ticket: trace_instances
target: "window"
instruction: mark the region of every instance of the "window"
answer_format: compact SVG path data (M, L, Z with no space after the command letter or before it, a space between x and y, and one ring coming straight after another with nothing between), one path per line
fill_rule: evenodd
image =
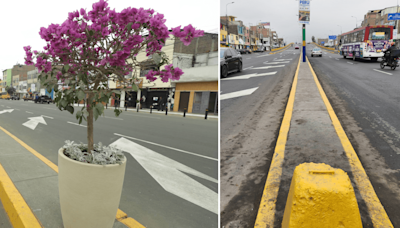
M140 73L140 77L145 77L146 74L151 70L157 70L157 66L153 63L147 63L146 65L142 65L141 68Z
M390 28L371 28L369 32L369 40L389 40L390 38Z

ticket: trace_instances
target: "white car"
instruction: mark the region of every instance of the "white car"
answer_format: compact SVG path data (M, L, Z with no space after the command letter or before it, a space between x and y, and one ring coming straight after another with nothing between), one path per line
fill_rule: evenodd
M311 53L311 57L317 56L321 56L322 58L322 52L320 48L314 48Z

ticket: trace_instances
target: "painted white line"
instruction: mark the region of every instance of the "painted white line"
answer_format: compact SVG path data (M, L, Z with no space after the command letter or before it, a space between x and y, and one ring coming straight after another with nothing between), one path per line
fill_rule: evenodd
M346 63L351 64L352 64L354 63L348 62Z
M87 128L87 126L78 124L76 123L70 122L68 121L67 123L79 126Z
M26 113L32 114L34 113L30 112L26 111Z
M268 54L266 55L261 55L256 57L265 57L270 55Z
M220 100L222 100L234 98L238 97L245 96L252 94L254 91L258 89L258 87L254 88L253 88L240 91L224 94L220 95Z
M280 65L276 66L268 66L264 67L252 68L252 70L257 69L267 69L274 68L283 67L286 65Z
M336 57L335 59L339 61L338 57L337 59Z
M123 120L124 119L114 117L102 116L101 117L113 119L119 120Z
M218 183L217 180L194 169L156 152L140 145L125 138L122 137L110 145L130 154L158 183L166 191L209 211L216 214L218 213L218 193L201 184L190 176L188 174L207 180L214 183Z
M391 73L389 73L382 71L374 69L372 70L386 74L391 75L393 74Z
M265 64L269 61L265 61L265 62L262 63Z
M332 58L330 55L329 58Z
M124 135L117 133L115 133L113 134L119 136L132 139L137 141L144 142L149 144L154 145L165 148L177 151L179 152L188 154L196 156L207 159L215 161L218 161L218 158L215 158L198 154L191 152L175 148L163 145L148 141L132 137Z
M43 107L46 109L54 110L58 110L60 109L51 108Z
M46 115L42 115L40 116L45 117L51 119L55 119L53 117L45 116Z
M274 72L263 73L257 74L259 73L251 74L243 75L235 77L228 78L222 79L220 80L233 80L244 79L248 79L254 77L258 77L262 76L273 75L277 73L276 71Z
M248 67L242 70L246 70L253 67L254 66L249 66L251 67Z
M277 62L265 63L263 64L276 64L289 63L289 61L281 61Z
M274 59L274 61L288 61L293 59Z
M11 108L12 107L6 106L7 108Z
M245 58L248 59L252 59L250 58Z
M14 109L17 110L21 110L19 109Z

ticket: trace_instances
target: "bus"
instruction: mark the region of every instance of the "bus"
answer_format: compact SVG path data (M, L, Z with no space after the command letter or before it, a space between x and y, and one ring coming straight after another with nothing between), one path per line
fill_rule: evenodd
M385 25L378 25L374 26L367 26L355 29L352 31L340 35L339 46L340 54L344 58L349 57L354 60L357 58L370 58L371 61L376 61L383 56L383 49L389 48L393 38L393 26Z

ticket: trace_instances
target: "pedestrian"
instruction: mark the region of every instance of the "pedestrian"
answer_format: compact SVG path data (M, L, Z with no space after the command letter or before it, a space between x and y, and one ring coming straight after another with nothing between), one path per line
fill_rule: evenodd
M159 97L158 104L158 110L159 112L162 107L162 97Z
M140 108L143 108L144 103L145 105L146 98L144 94L141 99L142 104Z

